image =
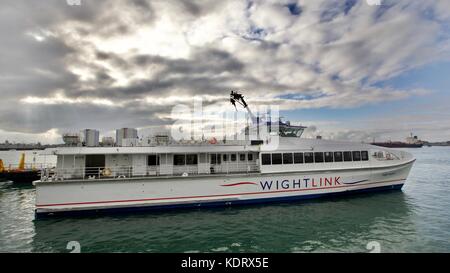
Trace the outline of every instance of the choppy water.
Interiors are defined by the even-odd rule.
[[[382,252],[450,252],[450,147],[425,148],[419,149],[410,149],[417,159],[406,185],[402,191],[286,204],[207,210],[182,211],[94,217],[34,220],[34,191],[32,186],[17,186],[7,182],[0,183],[0,252],[68,252],[66,246],[69,241],[78,241],[81,245],[81,252],[367,252],[366,246],[369,241],[379,241]]]

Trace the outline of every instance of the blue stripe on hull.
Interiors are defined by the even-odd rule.
[[[348,191],[329,193],[294,196],[263,198],[244,200],[226,201],[206,202],[202,202],[186,204],[175,204],[171,205],[149,206],[133,207],[113,208],[107,208],[95,210],[70,211],[48,212],[35,213],[36,218],[55,216],[55,215],[62,216],[74,216],[98,214],[118,213],[152,211],[158,211],[182,209],[195,208],[208,208],[223,207],[237,205],[267,204],[274,203],[282,203],[293,202],[303,200],[314,199],[324,197],[330,197],[356,194],[363,193],[375,192],[393,190],[399,190],[402,188],[403,184],[394,185]]]

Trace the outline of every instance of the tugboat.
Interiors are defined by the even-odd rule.
[[[393,141],[385,142],[372,142],[371,144],[373,145],[385,147],[390,148],[419,148],[423,147],[424,143],[421,139],[420,141],[417,136],[413,136],[411,132],[411,136],[406,138],[405,142],[396,141],[392,142]]]
[[[2,160],[0,158],[0,180],[5,181],[11,181],[15,183],[32,183],[32,182],[40,179],[40,171],[33,167],[29,168],[25,168],[25,155],[23,152],[20,159],[19,167],[15,168],[5,168]]]

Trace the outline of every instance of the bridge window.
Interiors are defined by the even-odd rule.
[[[269,154],[262,154],[262,165],[271,165],[271,155]]]
[[[293,157],[292,153],[283,153],[283,164],[293,164]]]
[[[282,164],[282,154],[280,153],[273,153],[272,156],[272,165],[275,165]]]
[[[325,162],[333,162],[333,153],[331,152],[325,152],[324,154]]]
[[[343,160],[343,156],[342,152],[334,152],[334,161],[337,162],[342,162]]]
[[[159,157],[156,155],[149,155],[148,158],[147,165],[150,166],[155,166],[159,165]]]
[[[315,152],[314,155],[314,159],[316,163],[320,163],[324,162],[324,156],[322,152]]]
[[[305,152],[304,155],[304,162],[307,163],[312,163],[314,162],[313,153],[311,152]]]
[[[296,164],[300,164],[304,162],[303,159],[303,153],[294,153],[294,163]]]
[[[343,153],[344,157],[344,161],[352,161],[352,153],[350,151],[346,151],[344,152]]]
[[[361,158],[363,161],[367,161],[369,160],[368,155],[368,151],[361,151]]]
[[[353,161],[361,161],[361,152],[359,151],[354,151],[352,152],[353,156]]]

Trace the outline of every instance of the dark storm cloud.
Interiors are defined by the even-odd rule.
[[[63,18],[58,10],[63,10],[68,5],[61,5],[61,1],[39,1],[43,4],[38,6],[36,1],[10,1],[2,2],[2,7],[0,10],[0,31],[2,38],[0,45],[0,92],[6,98],[12,99],[20,95],[28,92],[37,93],[42,93],[49,89],[57,88],[63,86],[69,86],[77,80],[75,76],[64,69],[65,65],[62,58],[74,50],[63,41],[50,36],[46,38],[45,42],[39,42],[31,35],[39,35],[44,36],[44,32],[48,25],[54,23]],[[78,12],[75,17],[85,19],[89,18],[90,12]],[[54,7],[59,5],[59,9]]]
[[[103,131],[124,127],[142,127],[150,124],[155,125],[165,125],[169,122],[157,118],[154,113],[165,111],[167,107],[163,105],[159,106],[152,105],[152,112],[138,104],[131,103],[126,107],[93,107],[88,103],[84,104],[44,105],[28,105],[20,110],[19,115],[15,105],[4,106],[0,110],[0,128],[10,131],[29,133],[39,133],[44,132],[57,127],[61,132],[77,130],[83,128],[97,128]]]
[[[54,0],[41,1],[11,0],[2,1],[2,7],[0,11],[0,31],[2,38],[0,45],[0,93],[11,101],[26,94],[43,94],[58,88],[67,88],[75,84],[78,78],[69,71],[65,69],[66,65],[63,57],[73,53],[77,50],[65,41],[53,36],[49,29],[53,26],[65,21],[72,20],[83,22],[92,22],[96,19],[95,15],[102,5],[101,1],[83,1],[84,6],[82,8],[70,6],[64,1]],[[41,38],[41,42],[36,37]]]
[[[147,55],[135,57],[133,60],[136,65],[143,66],[154,64],[159,64],[167,67],[163,73],[169,73],[167,72],[187,74],[210,73],[216,74],[223,72],[230,72],[237,73],[242,71],[244,65],[230,54],[228,52],[212,49],[205,50],[201,50],[195,53],[192,59],[188,60],[171,60]]]
[[[238,79],[240,73],[244,69],[244,64],[225,51],[209,49],[207,50],[198,50],[191,59],[172,59],[151,55],[138,55],[127,59],[117,54],[102,52],[97,52],[95,57],[99,60],[106,61],[123,70],[139,71],[155,65],[162,67],[162,70],[151,79],[140,80],[132,83],[125,87],[102,87],[90,92],[98,97],[107,97],[110,99],[123,99],[131,97],[147,95],[160,95],[169,92],[173,88],[184,89],[192,95],[199,94],[214,94],[228,92],[227,82]],[[86,94],[86,90],[75,90],[68,90],[67,96],[75,98]],[[111,78],[100,68],[94,68],[98,70],[97,75],[102,77],[97,77],[98,80],[108,80]],[[92,84],[101,86],[98,81]],[[223,75],[226,71],[228,75]]]
[[[0,46],[0,91],[2,95],[0,130],[34,133],[41,133],[53,128],[70,128],[85,127],[114,128],[118,126],[141,126],[157,123],[167,123],[167,120],[157,120],[154,114],[160,111],[167,111],[167,107],[147,106],[134,102],[128,102],[126,107],[106,107],[89,104],[22,104],[23,109],[19,112],[10,102],[16,103],[27,96],[48,97],[58,90],[63,90],[63,94],[68,98],[77,99],[85,96],[109,99],[115,101],[127,100],[149,96],[165,96],[169,94],[177,94],[175,90],[182,90],[183,94],[225,94],[234,87],[234,81],[246,82],[245,88],[262,88],[268,86],[260,80],[242,73],[246,65],[226,51],[207,48],[193,48],[193,55],[188,59],[167,58],[155,55],[145,55],[139,54],[128,56],[95,50],[95,59],[109,64],[124,71],[136,71],[154,65],[162,68],[154,77],[130,82],[127,86],[115,87],[111,72],[91,60],[79,58],[83,55],[83,47],[89,46],[95,49],[95,45],[84,43],[72,38],[74,34],[84,37],[95,31],[95,36],[106,38],[123,35],[135,31],[139,26],[152,24],[156,13],[150,1],[135,0],[119,6],[125,1],[94,1],[82,0],[82,6],[68,6],[65,1],[51,0],[38,2],[22,0],[4,3],[5,9],[0,10],[0,30],[2,35],[8,37]],[[194,1],[179,1],[181,11],[194,16],[200,16],[218,8],[220,4],[215,1],[204,2]],[[67,69],[68,65],[78,63],[89,69],[94,78],[83,84],[79,77]],[[55,27],[68,22],[73,22],[68,29],[58,30],[68,32],[62,36],[58,33],[52,33]],[[132,15],[132,20],[123,15],[126,10]],[[127,124],[119,124],[117,116]],[[81,86],[91,86],[87,90]],[[208,103],[218,102],[213,100]]]

